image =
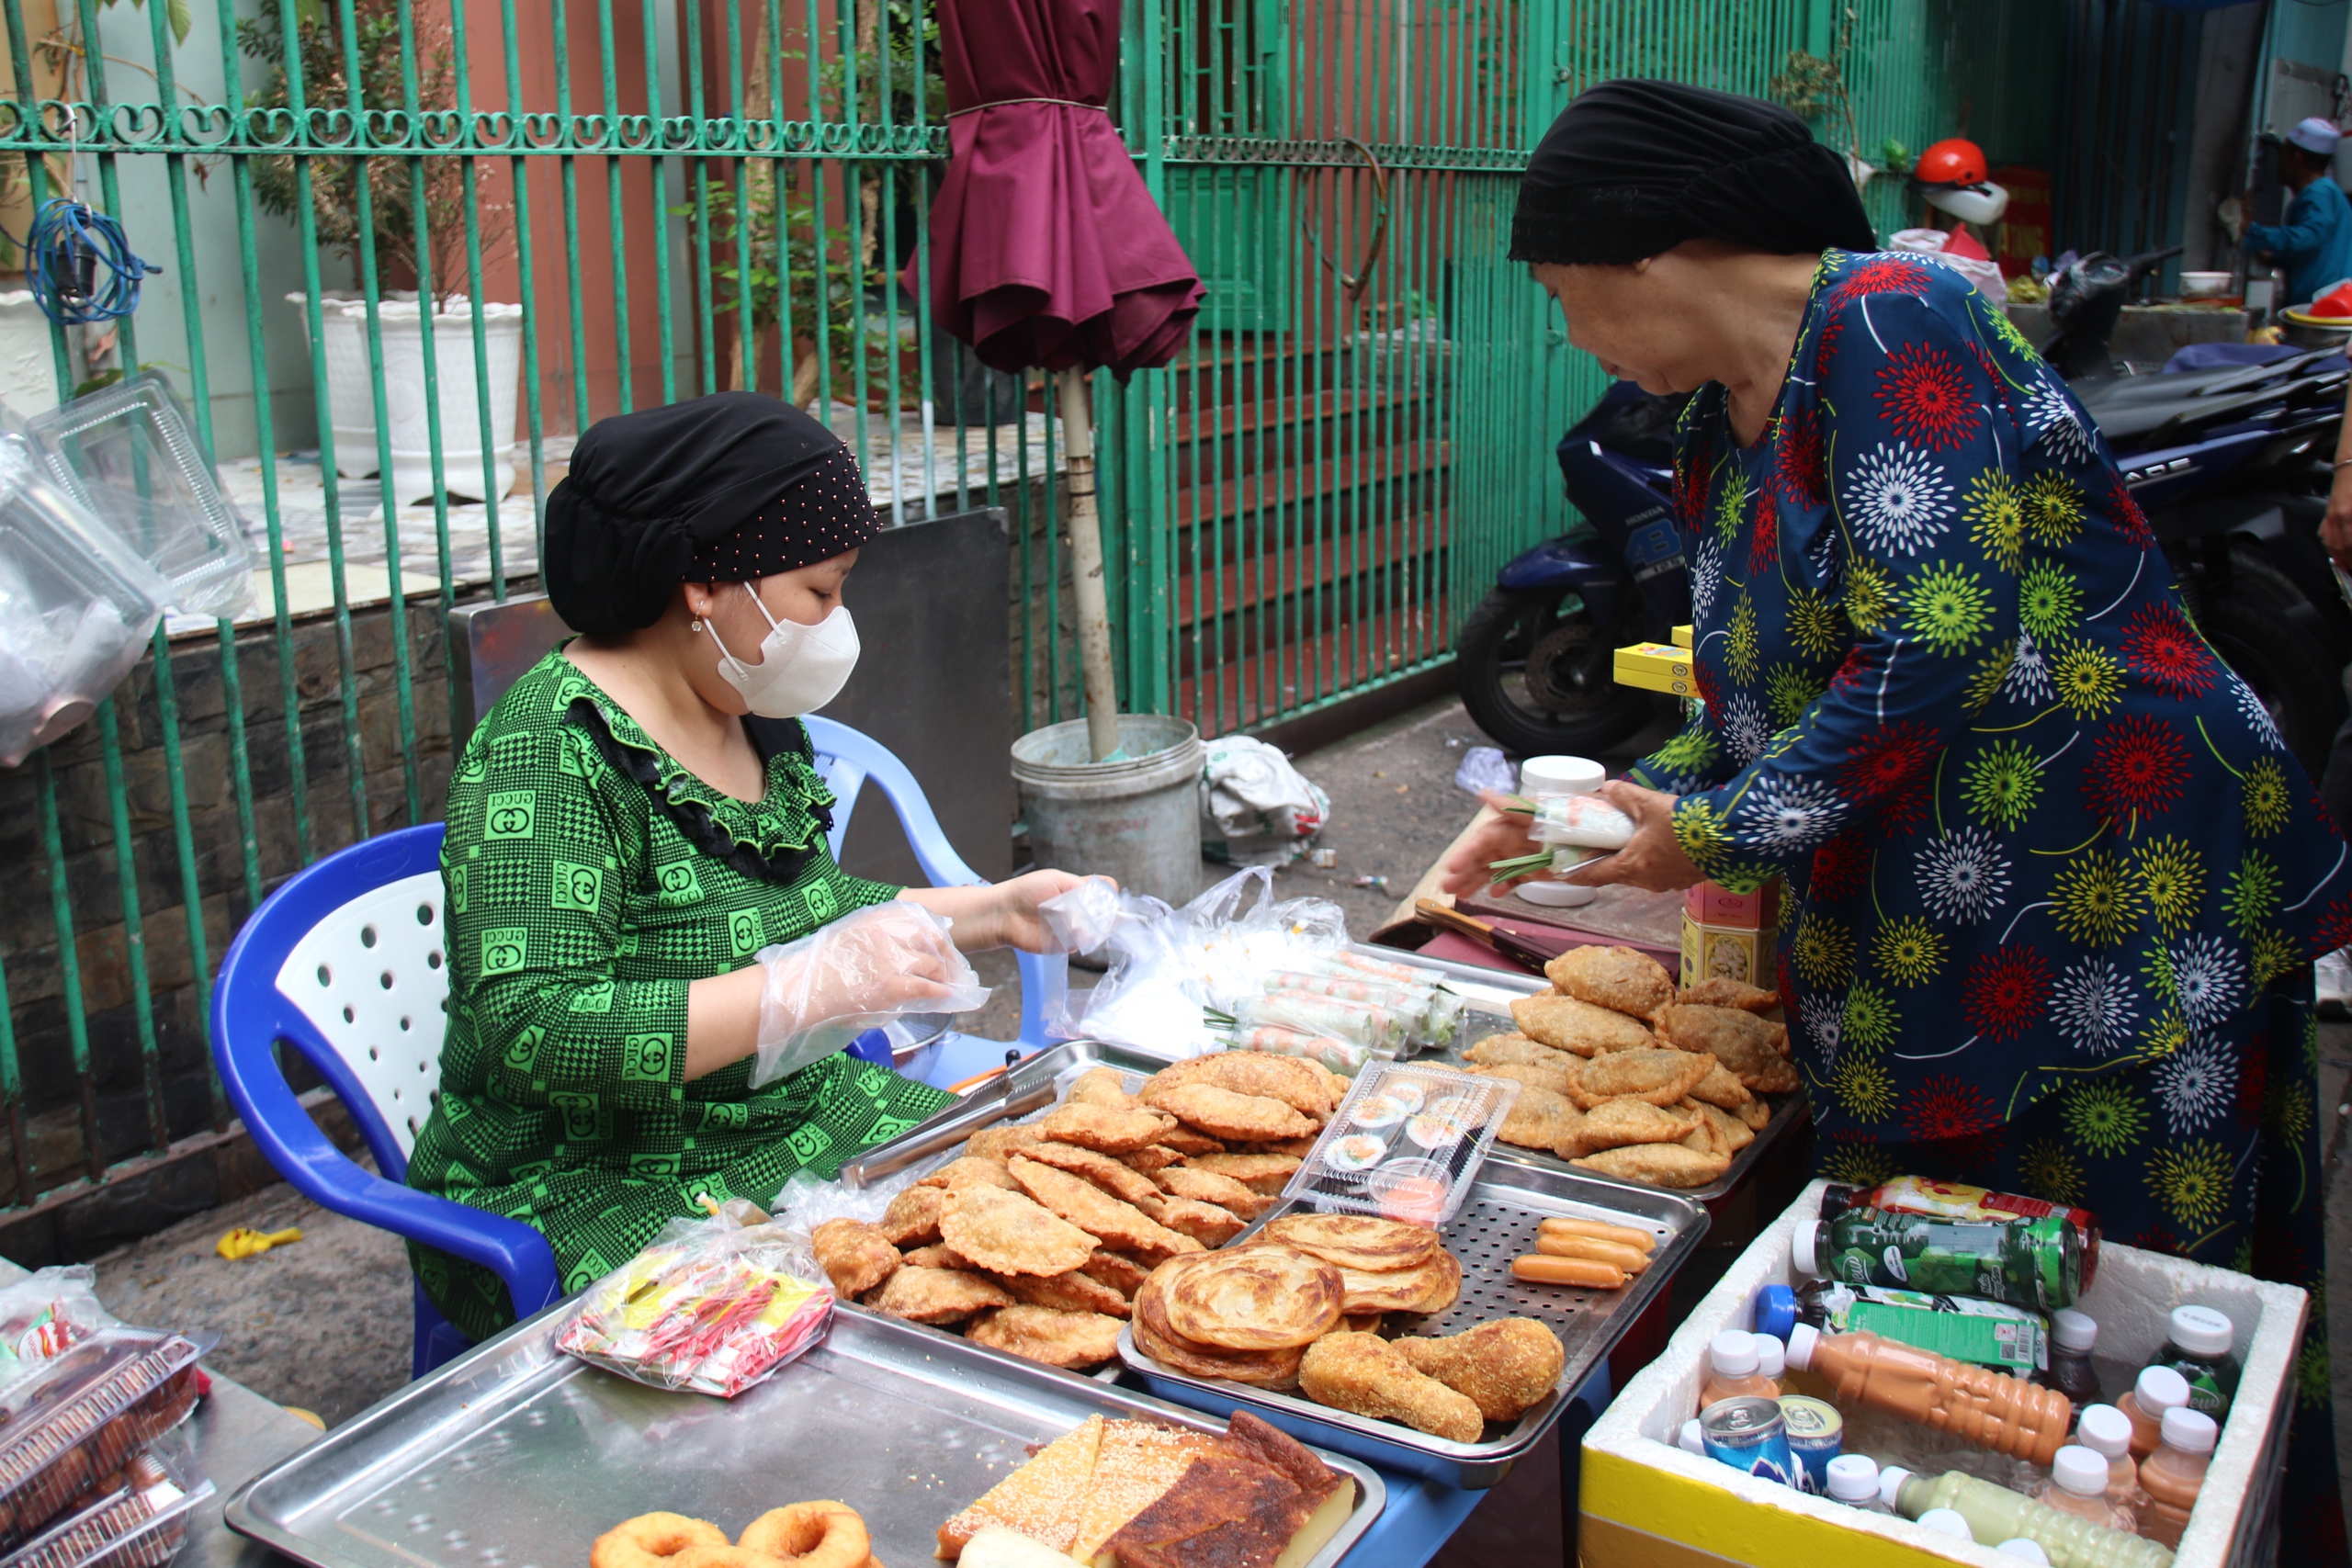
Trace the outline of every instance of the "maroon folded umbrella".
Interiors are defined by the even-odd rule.
[[[933,318],[999,370],[1107,367],[1121,376],[1168,363],[1189,333],[1204,293],[1200,279],[1148,191],[1104,107],[1119,53],[1119,0],[940,0],[938,11],[950,115],[951,163],[932,209],[932,304]]]

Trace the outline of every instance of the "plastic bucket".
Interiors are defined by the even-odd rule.
[[[1067,721],[1025,734],[1012,748],[1012,772],[1019,789],[1035,864],[1081,874],[1109,874],[1126,889],[1181,904],[1197,892],[1201,879],[1199,782],[1204,756],[1196,728],[1188,721],[1167,716],[1121,715],[1118,728],[1126,760],[1091,762],[1085,719]]]

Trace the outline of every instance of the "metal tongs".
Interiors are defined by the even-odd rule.
[[[933,1118],[840,1168],[840,1181],[854,1191],[960,1141],[986,1126],[1041,1107],[1054,1099],[1055,1086],[1051,1076],[1022,1085],[1015,1068],[1023,1055],[1018,1048],[1006,1050],[1004,1066],[994,1071],[958,1105],[945,1108]]]

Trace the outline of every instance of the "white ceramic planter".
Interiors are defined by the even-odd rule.
[[[21,416],[30,417],[58,407],[50,322],[27,289],[0,293],[0,401]]]
[[[413,299],[389,299],[378,307],[396,504],[406,505],[430,499],[434,491],[424,370],[423,312]],[[322,323],[332,430],[338,473],[347,478],[373,478],[378,468],[377,434],[369,369],[365,301],[348,295],[330,294],[323,302]],[[475,369],[472,306],[464,296],[454,296],[433,317],[445,487],[453,499],[481,500],[483,458]],[[492,301],[483,307],[495,487],[502,497],[513,484],[523,308]],[[298,308],[307,304],[306,295],[287,296]]]

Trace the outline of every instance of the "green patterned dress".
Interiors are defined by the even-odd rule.
[[[686,772],[558,649],[514,685],[469,739],[449,789],[443,857],[451,990],[438,1095],[411,1157],[409,1186],[529,1223],[548,1237],[564,1289],[574,1292],[631,1258],[672,1218],[701,1213],[701,1201],[743,1197],[764,1205],[802,1168],[831,1176],[844,1160],[951,1103],[952,1096],[842,1055],[753,1091],[749,1059],[684,1082],[688,984],[743,967],[762,947],[803,937],[843,912],[891,899],[899,889],[844,875],[826,845],[831,798],[814,771],[804,730],[765,757],[765,794],[757,804],[734,800]],[[412,1242],[412,1264],[428,1296],[458,1329],[481,1340],[514,1321],[506,1289],[493,1274]]]

